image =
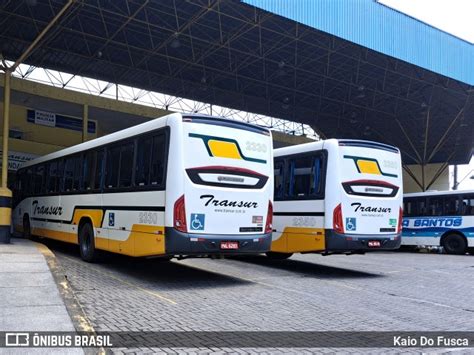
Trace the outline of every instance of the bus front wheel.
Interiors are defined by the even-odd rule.
[[[294,253],[289,253],[271,252],[267,252],[266,255],[269,258],[273,260],[284,260],[290,258],[293,254]]]
[[[93,262],[97,260],[97,256],[98,252],[95,248],[95,244],[94,235],[93,229],[90,223],[84,223],[81,227],[79,233],[79,244],[80,254],[82,259],[87,262]]]
[[[444,238],[443,242],[443,246],[447,254],[461,255],[465,254],[467,250],[467,246],[466,241],[461,235],[457,234],[449,234]]]

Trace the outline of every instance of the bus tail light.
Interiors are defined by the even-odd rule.
[[[265,227],[265,233],[272,233],[273,229],[272,220],[273,222],[273,206],[271,201],[269,201],[268,209]]]
[[[174,207],[174,228],[179,231],[182,232],[186,233],[187,231],[186,217],[185,204],[185,196],[183,195],[175,202]]]
[[[401,206],[399,209],[399,217],[398,224],[397,233],[401,233],[402,229],[403,219],[403,210]]]
[[[333,214],[333,228],[335,232],[342,234],[344,233],[343,223],[342,210],[342,205],[340,204],[334,209]]]

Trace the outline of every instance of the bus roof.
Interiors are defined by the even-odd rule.
[[[431,191],[412,193],[408,193],[404,194],[404,197],[416,197],[429,196],[446,195],[467,194],[474,194],[474,190],[457,190],[449,191],[445,190],[447,191]]]
[[[127,128],[104,136],[69,147],[43,156],[24,163],[20,169],[65,156],[81,152],[85,150],[91,149],[111,143],[150,131],[167,126],[167,122],[171,119],[176,119],[181,121],[184,118],[203,118],[213,122],[227,123],[234,126],[240,126],[245,129],[257,131],[271,135],[270,130],[265,128],[249,124],[245,122],[241,122],[213,116],[209,116],[201,114],[189,114],[174,113],[157,118],[144,123]]]
[[[131,127],[85,142],[51,153],[24,163],[21,167],[22,168],[37,164],[64,156],[80,152],[130,137],[147,131],[151,131],[165,126],[168,118],[176,117],[180,118],[182,114],[174,113],[169,115],[163,116],[138,125]]]
[[[380,149],[389,151],[400,154],[399,148],[393,146],[377,142],[367,140],[345,139],[326,139],[328,140],[323,140],[301,144],[293,146],[284,147],[275,149],[275,156],[284,156],[304,152],[323,149],[325,145],[332,144],[336,144],[340,146],[358,146],[376,149]]]

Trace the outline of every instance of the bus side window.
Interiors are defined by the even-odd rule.
[[[96,168],[94,176],[94,189],[100,189],[102,184],[102,179],[104,164],[104,157],[105,153],[104,149],[100,149],[95,156],[96,158],[96,162],[95,166]]]
[[[74,169],[73,182],[73,184],[72,189],[76,191],[80,189],[80,185],[82,174],[82,156],[78,155],[73,158]]]
[[[284,194],[284,161],[282,160],[275,160],[274,165],[274,195],[275,199],[279,199],[283,198]]]
[[[290,195],[296,197],[302,197],[310,195],[311,189],[311,183],[313,171],[312,166],[312,157],[308,156],[308,157],[301,158],[293,160],[292,163],[293,183],[290,187]]]
[[[108,189],[117,187],[118,183],[118,178],[120,158],[120,152],[121,146],[115,146],[117,147],[108,148],[106,156],[106,167],[105,184],[105,188]]]
[[[153,137],[153,147],[152,152],[150,178],[150,182],[152,186],[162,186],[164,182],[164,176],[165,168],[164,164],[166,159],[165,155],[166,151],[166,142],[165,135],[161,134]]]
[[[417,215],[421,216],[425,216],[429,215],[428,213],[426,201],[426,198],[422,197],[417,199],[416,208],[414,211],[414,214]]]
[[[413,201],[409,200],[405,200],[403,204],[403,212],[404,216],[412,216],[413,214],[413,205],[414,205]]]
[[[65,164],[64,170],[63,187],[63,191],[66,192],[72,191],[73,186],[74,166],[74,158],[70,157],[66,159]]]
[[[56,160],[58,161],[54,161],[49,164],[48,188],[48,192],[51,193],[56,193],[60,191],[60,179],[62,175],[63,165],[63,161],[61,160]]]
[[[323,155],[314,155],[291,159],[289,165],[290,165],[288,187],[287,191],[290,198],[302,198],[321,195],[323,178],[322,174],[323,164]]]
[[[58,170],[58,161],[52,161],[52,162],[48,164],[49,168],[47,174],[47,192],[50,193],[55,193],[56,191],[57,174]]]
[[[45,166],[43,165],[39,165],[34,168],[34,194],[38,195],[42,193],[45,189],[45,186],[44,181],[45,183],[44,174]]]
[[[322,177],[321,171],[322,171],[323,160],[322,156],[315,156],[314,159],[313,167],[313,171],[311,177],[312,180],[310,190],[310,194],[312,195],[316,195],[321,193]]]
[[[474,215],[474,196],[463,196],[462,200],[461,213],[463,215],[468,215],[466,216]]]
[[[95,179],[96,168],[97,156],[97,151],[89,151],[84,154],[83,161],[83,167],[82,172],[83,170],[82,190],[88,191],[94,189]]]
[[[122,146],[121,150],[120,159],[119,187],[130,187],[132,184],[133,162],[134,152],[134,142]]]
[[[442,197],[432,197],[428,198],[428,215],[433,216],[441,216],[443,213],[443,201]]]
[[[58,166],[56,174],[56,187],[55,192],[60,193],[63,189],[62,183],[63,185],[63,179],[62,179],[64,172],[64,159],[60,159],[58,162]]]
[[[445,196],[444,199],[444,215],[449,215],[453,216],[458,214],[460,213],[459,208],[459,196]]]
[[[137,157],[135,165],[135,186],[144,186],[149,185],[150,163],[151,165],[153,137],[142,137],[138,139],[137,150]]]

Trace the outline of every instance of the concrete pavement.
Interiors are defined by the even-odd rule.
[[[28,240],[16,238],[12,238],[11,244],[0,244],[0,331],[75,331],[75,327],[67,310],[51,271],[41,250],[43,246]],[[83,354],[83,349],[51,349],[47,348],[37,349],[28,348],[28,353],[43,354],[59,353],[78,354]],[[24,353],[25,349],[5,349],[0,349],[0,353]]]

